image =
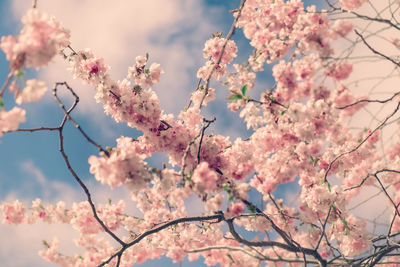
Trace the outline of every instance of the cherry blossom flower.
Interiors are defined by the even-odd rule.
[[[23,103],[27,103],[37,101],[41,99],[44,95],[47,90],[47,88],[44,82],[39,80],[33,79],[29,79],[31,80],[27,80],[24,89],[21,91],[16,93],[15,98],[16,103],[20,105]]]
[[[216,63],[221,53],[222,48],[226,42],[226,44],[223,56],[222,55],[221,61],[224,63],[230,63],[237,55],[237,47],[234,41],[232,40],[227,40],[224,38],[219,37],[215,37],[206,41],[205,46],[203,50],[203,57],[207,59],[210,58],[215,63]]]
[[[332,64],[327,71],[327,76],[329,76],[338,81],[341,80],[347,79],[351,73],[353,69],[353,65],[349,63],[345,62],[340,62],[336,63],[336,62]]]
[[[363,5],[365,3],[369,1],[367,0],[340,0],[341,6],[344,9],[349,10],[353,10],[357,9]]]
[[[337,39],[341,37],[345,37],[347,34],[353,30],[353,24],[351,21],[343,19],[344,20],[336,20],[332,27],[332,31],[331,38],[333,39]]]
[[[63,28],[59,22],[45,13],[40,11],[37,9],[29,9],[21,20],[24,26],[20,33],[17,37],[9,36],[2,36],[0,47],[6,54],[7,59],[11,62],[10,68],[13,70],[19,70],[24,66],[38,68],[45,65],[62,49],[69,45],[69,31]]]
[[[102,183],[107,184],[111,187],[116,187],[126,183],[134,189],[137,190],[144,186],[145,180],[149,178],[149,173],[147,169],[147,164],[143,161],[148,155],[145,147],[141,147],[139,143],[130,138],[122,137],[117,140],[117,147],[112,150],[109,156],[98,157],[92,156],[88,159],[90,166],[90,172],[94,174],[96,179]]]
[[[206,162],[201,162],[196,168],[193,173],[191,180],[195,185],[196,188],[200,193],[209,192],[217,189],[218,180],[218,176],[217,173],[209,168],[209,164]]]
[[[3,215],[3,223],[8,222],[6,223],[13,224],[19,224],[25,221],[27,208],[22,203],[17,200],[16,200],[12,203],[5,203],[1,205],[1,207]]]
[[[13,131],[18,129],[19,124],[25,122],[26,120],[25,114],[26,114],[25,110],[22,109],[18,107],[13,107],[10,111],[0,110],[0,137],[5,132],[9,131]]]

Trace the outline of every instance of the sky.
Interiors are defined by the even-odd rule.
[[[205,61],[202,57],[203,44],[214,32],[221,31],[227,34],[233,19],[228,10],[238,7],[240,1],[196,0],[107,1],[103,0],[38,0],[38,8],[55,16],[67,28],[71,30],[72,45],[76,50],[91,48],[95,54],[104,57],[107,64],[111,66],[111,74],[114,79],[122,79],[126,76],[128,67],[134,64],[134,59],[138,55],[150,54],[150,62],[160,63],[165,72],[161,78],[161,82],[153,88],[159,96],[162,108],[167,112],[177,115],[187,103],[188,95],[196,88],[196,71]],[[67,203],[84,200],[85,196],[73,179],[67,169],[58,150],[58,136],[54,133],[49,132],[5,134],[0,140],[0,201],[12,201],[17,198],[28,204],[38,196],[45,202],[55,202],[61,199]],[[36,77],[45,80],[50,89],[56,81],[66,81],[71,85],[81,98],[78,108],[72,114],[88,135],[103,146],[115,146],[115,139],[122,135],[136,137],[141,133],[122,124],[117,124],[109,117],[105,115],[101,106],[95,103],[93,89],[73,80],[66,70],[63,61],[58,59],[49,67],[38,72],[28,71],[26,78]],[[53,266],[48,264],[37,255],[42,239],[51,240],[54,235],[59,237],[62,251],[73,254],[76,250],[70,238],[78,235],[67,225],[49,225],[45,224],[13,226],[0,224],[0,262],[8,267],[37,266]],[[90,155],[97,155],[97,150],[90,146],[70,124],[65,131],[65,145],[72,164],[80,176],[87,183],[97,202],[104,202],[110,197],[116,200],[120,198],[129,199],[129,192],[122,187],[111,191],[95,182],[89,171],[87,160]],[[216,116],[217,120],[211,130],[217,133],[230,136],[232,141],[238,137],[247,138],[250,134],[242,120],[235,114],[228,112],[225,104],[215,101],[208,106],[204,113],[206,117]],[[58,125],[63,115],[49,91],[41,102],[23,105],[27,112],[27,123],[20,126],[24,128]],[[0,0],[0,35],[17,34],[21,27],[19,19],[31,5],[31,0]],[[257,86],[251,94],[256,97],[259,93],[272,85],[270,65],[258,80]],[[3,53],[0,51],[0,83],[4,81],[8,73],[8,64]],[[234,37],[239,47],[239,51],[250,51],[250,46],[239,31]],[[150,261],[138,266],[178,266],[166,258],[156,261]],[[160,166],[166,159],[165,155],[158,155],[149,162],[154,166]],[[226,90],[217,90],[217,98],[226,99],[229,94]],[[5,99],[6,108],[11,108],[12,99],[8,95]],[[63,95],[63,100],[67,103],[71,103],[71,98],[67,95]],[[324,1],[304,1],[308,4],[320,4]],[[245,57],[239,55],[237,62],[245,62]],[[200,261],[190,266],[204,266]],[[279,192],[284,196],[285,190],[291,189],[283,189]],[[188,262],[184,262],[182,266],[189,266]]]

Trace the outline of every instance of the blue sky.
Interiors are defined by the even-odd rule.
[[[185,106],[189,95],[196,85],[196,71],[204,62],[202,51],[205,41],[216,31],[227,32],[233,20],[228,10],[236,8],[240,1],[221,1],[217,0],[199,1],[194,0],[188,1],[175,0],[170,2],[148,1],[162,6],[140,3],[140,8],[149,13],[129,16],[125,9],[132,8],[132,14],[139,5],[115,3],[121,8],[102,7],[103,1],[98,1],[96,7],[93,0],[50,1],[40,0],[38,6],[61,20],[66,28],[71,28],[72,45],[75,49],[92,48],[97,55],[105,57],[106,61],[112,68],[111,72],[116,80],[126,77],[127,67],[134,63],[135,56],[149,52],[151,62],[160,62],[166,73],[162,76],[161,83],[155,87],[164,109],[175,114]],[[85,200],[84,194],[72,178],[65,165],[58,150],[58,138],[55,132],[5,134],[0,140],[0,201],[19,198],[28,203],[37,197],[54,202],[62,199],[67,202]],[[101,106],[96,104],[92,97],[92,90],[71,79],[62,62],[58,60],[55,65],[38,72],[28,71],[25,78],[38,77],[45,80],[49,88],[53,87],[54,82],[67,80],[76,89],[82,100],[78,108],[72,115],[89,135],[103,146],[114,146],[116,138],[122,135],[136,137],[140,133],[122,124],[117,124],[103,114]],[[64,238],[69,237],[68,230],[63,226],[53,228],[45,226],[23,226],[19,227],[0,225],[0,232],[3,237],[0,243],[0,261],[8,266],[48,266],[37,254],[43,238],[51,240],[51,235],[64,234]],[[128,197],[128,192],[122,188],[111,192],[96,183],[90,174],[87,160],[90,155],[97,154],[97,150],[85,141],[75,128],[70,125],[65,130],[65,144],[73,166],[93,190],[96,200],[103,201],[109,197]],[[58,125],[63,115],[48,91],[43,101],[22,106],[27,110],[27,121],[21,128]],[[217,120],[213,131],[231,136],[232,142],[237,136],[247,137],[250,133],[237,115],[227,112],[226,105],[216,101],[207,107],[204,114],[209,117],[216,114]],[[30,7],[31,0],[1,0],[0,5],[0,35],[17,34],[20,29],[19,17]],[[259,79],[259,85],[252,93],[255,97],[271,83],[270,66]],[[0,80],[2,84],[8,73],[8,62],[0,51]],[[250,47],[239,30],[234,37],[242,51],[250,51]],[[6,109],[11,109],[14,104],[10,96],[5,96]],[[166,157],[158,156],[150,162],[157,167]],[[140,266],[159,266],[161,261],[151,261]],[[224,99],[228,96],[227,90],[219,90],[218,96]],[[177,266],[168,260],[162,259],[162,266]],[[64,94],[63,98],[67,103],[71,103],[71,98]],[[236,62],[241,63],[247,58],[241,55]],[[190,266],[204,266],[200,262]],[[118,15],[119,11],[123,13],[124,18]],[[320,1],[306,1],[313,4]]]

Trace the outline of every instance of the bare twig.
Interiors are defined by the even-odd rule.
[[[400,91],[398,92],[397,92],[391,97],[387,99],[383,100],[373,100],[365,99],[357,101],[351,104],[346,105],[341,107],[337,107],[337,109],[345,109],[347,108],[358,104],[367,102],[368,103],[382,103],[380,104],[386,103],[392,100],[397,96],[400,95]]]
[[[356,30],[355,31],[355,32],[362,40],[367,47],[374,53],[381,56],[382,57],[388,60],[399,67],[400,67],[400,63],[398,62],[397,62],[391,58],[383,54],[370,46],[361,34]]]
[[[11,71],[8,75],[6,80],[3,85],[0,91],[0,98],[2,98],[6,89],[8,86],[11,80],[14,75],[13,76],[13,71]]]
[[[211,123],[215,122],[216,118],[214,117],[210,120],[205,120],[207,119],[203,118],[203,126],[201,130],[201,132],[199,144],[197,156],[197,164],[199,164],[200,163],[201,149],[203,139],[205,131],[210,125]]]

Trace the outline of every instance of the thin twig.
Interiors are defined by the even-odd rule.
[[[240,4],[240,6],[237,11],[237,14],[226,37],[224,38],[226,39],[224,44],[221,49],[220,53],[217,60],[214,64],[206,80],[205,89],[204,88],[205,91],[200,102],[199,108],[201,108],[205,98],[207,96],[209,88],[209,84],[212,76],[217,67],[220,63],[226,47],[228,42],[231,38],[235,31],[236,26],[239,19],[241,15],[242,10],[246,1],[247,0],[242,0]]]
[[[365,99],[357,101],[351,104],[346,105],[341,107],[337,107],[337,109],[345,109],[352,106],[362,103],[366,102],[369,103],[382,103],[380,104],[386,103],[392,100],[397,96],[400,95],[400,91],[398,92],[397,92],[389,98],[384,100],[373,100]]]
[[[395,61],[391,58],[385,55],[373,48],[369,45],[361,34],[356,30],[355,29],[355,33],[361,38],[364,43],[372,52],[381,56],[388,60],[399,67],[400,67],[400,63]]]
[[[187,222],[192,222],[211,221],[216,220],[216,223],[220,222],[224,220],[224,216],[222,212],[218,213],[214,215],[204,216],[189,217],[176,219],[168,222],[156,228],[147,231],[138,236],[132,241],[128,243],[122,245],[121,249],[117,252],[114,254],[110,256],[110,258],[105,261],[101,264],[100,263],[99,267],[104,266],[109,263],[116,257],[121,257],[121,256],[125,250],[134,245],[138,243],[143,239],[148,236],[174,225]]]
[[[8,86],[13,76],[14,76],[12,70],[8,75],[6,80],[3,85],[0,91],[0,98],[2,98],[6,89]]]

